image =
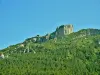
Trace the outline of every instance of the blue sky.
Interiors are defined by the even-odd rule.
[[[74,26],[74,31],[77,31],[83,28],[96,28],[100,29],[100,0],[0,0],[0,49],[4,48],[10,45],[18,43],[23,42],[26,38],[34,36],[38,34],[41,35],[55,31],[55,28],[63,24],[73,24]]]

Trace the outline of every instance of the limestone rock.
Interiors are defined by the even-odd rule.
[[[0,58],[4,59],[5,57],[3,53],[1,53],[0,56]]]

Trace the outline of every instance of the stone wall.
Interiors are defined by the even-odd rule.
[[[64,35],[69,35],[67,34],[73,33],[73,25],[69,24],[71,25],[65,25],[64,28]]]
[[[70,25],[62,25],[56,29],[56,36],[58,37],[62,37],[71,33],[73,33],[73,25],[69,24]]]

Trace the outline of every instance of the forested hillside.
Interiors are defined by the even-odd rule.
[[[21,43],[14,45],[8,47],[2,50],[1,49],[1,53],[4,53],[5,56],[8,55],[8,57],[4,59],[0,59],[0,75],[100,75],[100,30],[96,29],[84,29],[77,32],[75,32],[67,36],[60,38],[55,39],[51,39],[45,42],[41,43],[37,43],[31,42],[33,41],[26,40],[22,43]],[[29,39],[31,40],[31,38]]]

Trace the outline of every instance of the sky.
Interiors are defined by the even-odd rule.
[[[15,44],[22,42],[27,38],[32,37],[38,34],[40,35],[44,35],[51,32],[55,31],[56,27],[65,24],[73,24],[74,26],[74,30],[75,32],[81,29],[91,28],[95,28],[100,29],[100,0],[0,0],[0,49],[6,48],[7,46]]]

